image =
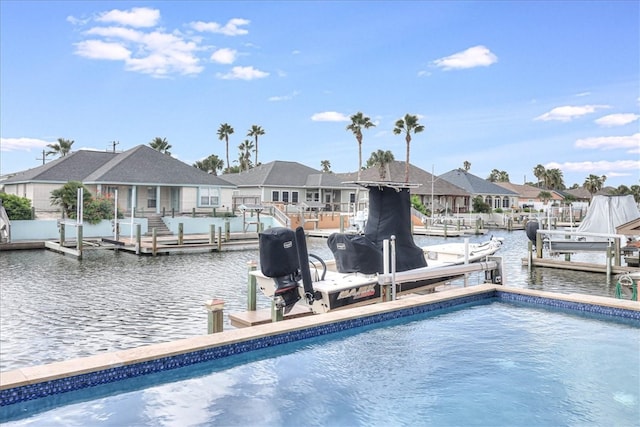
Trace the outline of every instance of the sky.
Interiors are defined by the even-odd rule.
[[[583,184],[588,175],[606,176],[605,186],[639,185],[640,177],[640,2],[632,1],[236,1],[29,1],[0,0],[0,176],[42,165],[43,150],[61,138],[74,141],[73,150],[85,149],[122,151],[166,137],[173,156],[189,165],[212,154],[226,159],[225,143],[216,134],[223,122],[235,128],[228,145],[232,165],[237,165],[238,149],[252,125],[262,126],[266,134],[258,138],[258,162],[295,161],[320,170],[322,160],[329,160],[333,172],[355,172],[358,167],[358,143],[347,127],[353,114],[361,112],[377,126],[363,130],[362,153],[364,164],[374,150],[392,151],[396,160],[406,160],[405,137],[393,134],[394,123],[406,114],[417,115],[425,131],[411,136],[410,163],[438,175],[471,163],[470,173],[486,179],[493,169],[507,172],[512,183],[534,182],[533,169],[538,165],[562,170],[565,185]]]

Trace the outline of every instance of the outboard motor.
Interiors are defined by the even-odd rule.
[[[264,275],[273,279],[275,283],[275,287],[274,300],[279,308],[285,308],[285,313],[288,313],[296,302],[300,299],[300,294],[298,288],[298,282],[301,278],[299,266],[299,257],[296,242],[295,232],[289,228],[281,227],[269,228],[263,232],[259,233],[259,244],[260,262],[261,270]]]
[[[529,240],[535,245],[537,237],[537,230],[539,229],[539,225],[538,221],[534,220],[527,222],[525,229],[526,233],[526,234]]]

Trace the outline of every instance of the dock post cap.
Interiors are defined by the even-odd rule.
[[[221,299],[212,299],[205,302],[205,308],[210,311],[216,311],[223,310],[224,306],[224,301]]]

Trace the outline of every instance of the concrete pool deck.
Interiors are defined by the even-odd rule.
[[[235,329],[209,335],[196,336],[176,341],[162,343],[37,366],[26,367],[0,373],[0,406],[4,406],[144,375],[163,371],[308,338],[424,312],[497,297],[509,301],[520,301],[536,303],[546,306],[562,307],[600,314],[625,317],[640,320],[640,302],[579,294],[563,294],[507,287],[501,285],[483,284],[464,288],[459,288],[423,295],[410,295],[394,301],[374,304],[245,328]]]

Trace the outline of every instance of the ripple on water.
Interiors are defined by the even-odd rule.
[[[0,367],[1,371],[153,343],[169,341],[206,333],[207,317],[203,303],[213,297],[225,300],[225,312],[245,311],[248,263],[259,259],[257,250],[246,251],[147,257],[140,257],[128,253],[107,251],[86,251],[82,261],[47,251],[26,251],[4,252],[0,253]],[[505,237],[504,246],[498,254],[503,258],[506,285],[569,293],[574,292],[614,296],[614,285],[605,285],[605,275],[549,269],[536,269],[530,273],[520,260],[526,257],[527,241],[524,232],[495,231],[496,237]],[[309,239],[309,252],[327,258],[333,257],[324,239]],[[419,246],[442,243],[443,238],[418,236],[415,241]],[[270,301],[258,294],[258,307],[270,307]],[[470,242],[485,240],[488,236],[470,236]],[[481,281],[479,277],[470,279],[470,285]],[[448,242],[463,241],[463,238],[448,238]],[[224,328],[232,328],[226,315]]]

